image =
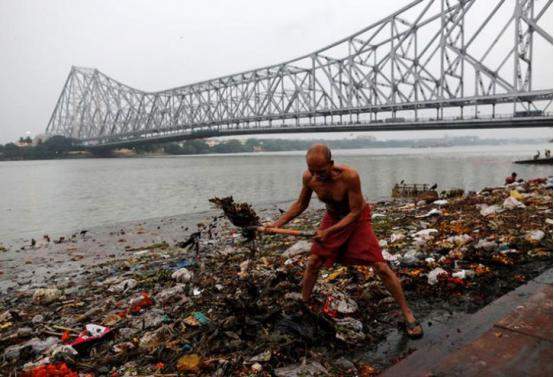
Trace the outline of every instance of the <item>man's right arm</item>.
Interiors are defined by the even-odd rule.
[[[281,227],[286,224],[306,210],[309,205],[313,190],[309,186],[309,182],[311,178],[311,174],[307,170],[303,175],[303,184],[301,192],[299,197],[283,215],[270,226],[275,227]]]

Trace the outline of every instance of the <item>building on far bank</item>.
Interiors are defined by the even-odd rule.
[[[220,142],[219,140],[209,139],[204,141],[206,142],[206,144],[211,148],[221,143]]]

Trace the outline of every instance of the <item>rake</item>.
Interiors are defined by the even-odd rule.
[[[260,220],[258,216],[248,203],[235,203],[231,195],[230,197],[220,198],[213,198],[209,200],[217,206],[222,209],[225,215],[233,225],[242,228],[246,237],[250,240],[254,239],[256,232],[268,234],[274,234],[289,235],[301,237],[312,237],[316,234],[314,232],[288,229],[272,227],[267,227],[260,225]]]

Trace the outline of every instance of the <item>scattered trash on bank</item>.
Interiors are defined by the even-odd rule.
[[[44,285],[23,284],[0,297],[0,369],[28,376],[158,375],[179,373],[207,376],[267,376],[376,375],[381,367],[367,363],[359,351],[373,348],[401,323],[397,306],[371,268],[363,266],[336,266],[322,271],[314,293],[319,310],[307,311],[300,299],[301,282],[311,243],[291,236],[257,236],[258,251],[253,259],[248,246],[250,240],[224,219],[216,219],[203,225],[188,240],[171,245],[164,242],[129,250],[127,259],[106,262],[88,270],[76,280],[55,276]],[[421,313],[440,304],[457,311],[475,310],[550,266],[552,255],[552,191],[547,180],[532,180],[514,185],[484,189],[477,193],[447,193],[432,200],[383,202],[374,204],[373,226],[387,260],[400,278],[409,300]],[[320,211],[313,211],[292,222],[291,229],[308,230],[316,229],[322,215]],[[240,221],[260,223],[261,219],[246,207],[232,207],[229,211],[250,213]]]

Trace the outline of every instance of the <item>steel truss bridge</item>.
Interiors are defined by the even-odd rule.
[[[46,134],[77,138],[84,146],[109,147],[227,135],[310,132],[406,130],[520,127],[552,127],[552,87],[551,82],[552,32],[552,0],[416,0],[389,16],[333,44],[296,59],[258,69],[156,92],[148,92],[132,88],[115,80],[96,69],[72,67],[47,126]]]

